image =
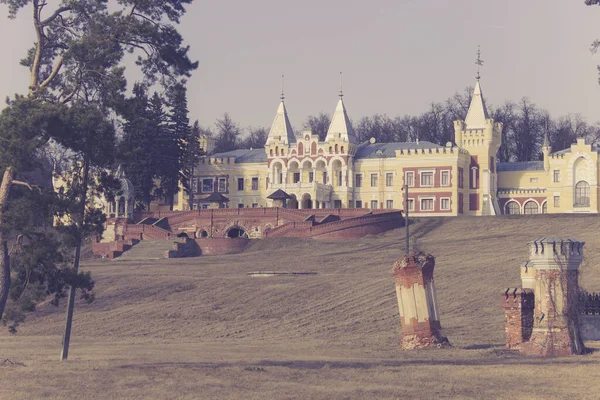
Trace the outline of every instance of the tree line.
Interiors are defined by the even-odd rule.
[[[498,153],[498,161],[527,161],[540,159],[542,146],[546,135],[554,151],[566,149],[580,137],[585,138],[590,143],[595,143],[600,137],[600,123],[589,124],[580,114],[571,114],[555,118],[534,103],[526,96],[519,101],[507,101],[499,106],[488,106],[488,115],[497,122],[503,123],[503,143]],[[398,142],[422,140],[444,145],[449,142],[454,142],[454,120],[465,120],[474,87],[467,87],[461,93],[457,93],[441,102],[433,102],[426,111],[418,115],[408,115],[392,117],[381,113],[363,117],[353,122],[354,129],[360,142],[364,142],[374,137],[377,142]],[[216,143],[215,152],[222,152],[242,148],[259,148],[264,146],[269,131],[264,128],[249,128],[245,131],[226,114],[216,121],[214,132],[205,128],[204,133],[214,136]],[[305,118],[301,129],[309,129],[321,139],[325,139],[330,122],[330,115],[323,112]]]

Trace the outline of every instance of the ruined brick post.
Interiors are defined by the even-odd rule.
[[[502,295],[502,305],[505,311],[505,322],[506,344],[506,349],[520,349],[522,343],[529,340],[533,326],[534,298],[533,289],[508,288]]]
[[[530,257],[529,263],[535,270],[535,277],[534,294],[535,298],[533,331],[529,342],[523,344],[522,351],[527,354],[545,356],[579,354],[583,353],[583,345],[579,331],[578,310],[578,269],[582,260],[584,242],[568,239],[560,239],[542,238],[529,243]]]
[[[435,259],[431,254],[420,253],[407,255],[395,262],[392,272],[394,276],[402,330],[402,339],[401,344],[403,349],[425,348],[431,346],[441,346],[449,344],[447,339],[442,336],[433,277]]]

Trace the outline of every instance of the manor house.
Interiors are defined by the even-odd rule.
[[[264,148],[238,150],[205,156],[194,170],[194,208],[221,207],[236,208],[273,206],[275,200],[270,199],[275,192],[287,198],[287,208],[314,209],[331,208],[404,209],[404,185],[408,185],[408,206],[411,216],[443,216],[553,213],[598,213],[598,149],[579,140],[568,149],[552,153],[547,141],[543,145],[543,161],[499,163],[495,158],[502,141],[502,125],[489,117],[478,78],[465,120],[454,121],[455,141],[444,146],[425,141],[378,143],[373,140],[360,143],[355,134],[341,94],[324,141],[309,130],[297,134],[293,132],[282,96]],[[189,208],[187,195],[182,189],[177,197],[176,209],[185,210]]]

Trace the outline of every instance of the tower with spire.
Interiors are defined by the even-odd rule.
[[[288,116],[284,100],[284,76],[282,75],[281,93],[280,102],[265,144],[265,148],[268,157],[283,155],[289,154],[289,149],[296,141],[296,139],[291,125]]]
[[[464,187],[469,191],[469,210],[476,215],[494,215],[500,213],[496,198],[497,185],[496,158],[497,153],[502,143],[502,123],[496,122],[489,116],[480,83],[480,68],[483,64],[480,51],[478,48],[476,61],[477,69],[476,81],[467,115],[464,121],[460,120],[454,121],[455,137],[455,142],[457,146],[469,152],[471,159],[469,171],[464,171]]]
[[[325,140],[327,143],[335,145],[344,146],[348,149],[349,154],[354,154],[358,143],[356,135],[349,118],[343,100],[343,87],[342,74],[340,71],[340,84],[339,99],[335,110],[332,116]]]

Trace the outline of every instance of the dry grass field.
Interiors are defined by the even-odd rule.
[[[507,287],[520,285],[519,265],[528,259],[526,241],[545,236],[574,238],[587,241],[580,282],[588,290],[600,290],[600,217],[533,216],[519,217],[432,219],[419,221],[412,227],[421,249],[437,256],[435,275],[442,325],[453,348],[405,352],[399,349],[400,329],[391,266],[402,253],[404,230],[398,230],[357,240],[328,242],[300,239],[276,239],[253,242],[244,253],[236,255],[138,262],[92,261],[83,265],[97,280],[97,300],[91,305],[77,304],[69,362],[58,362],[64,309],[44,305],[29,317],[16,336],[0,331],[0,399],[66,398],[71,399],[264,399],[511,398],[552,399],[600,397],[600,351],[583,356],[546,359],[525,357],[504,350],[503,310],[500,306],[500,293]],[[245,273],[258,270],[316,271],[314,276],[248,277]]]

